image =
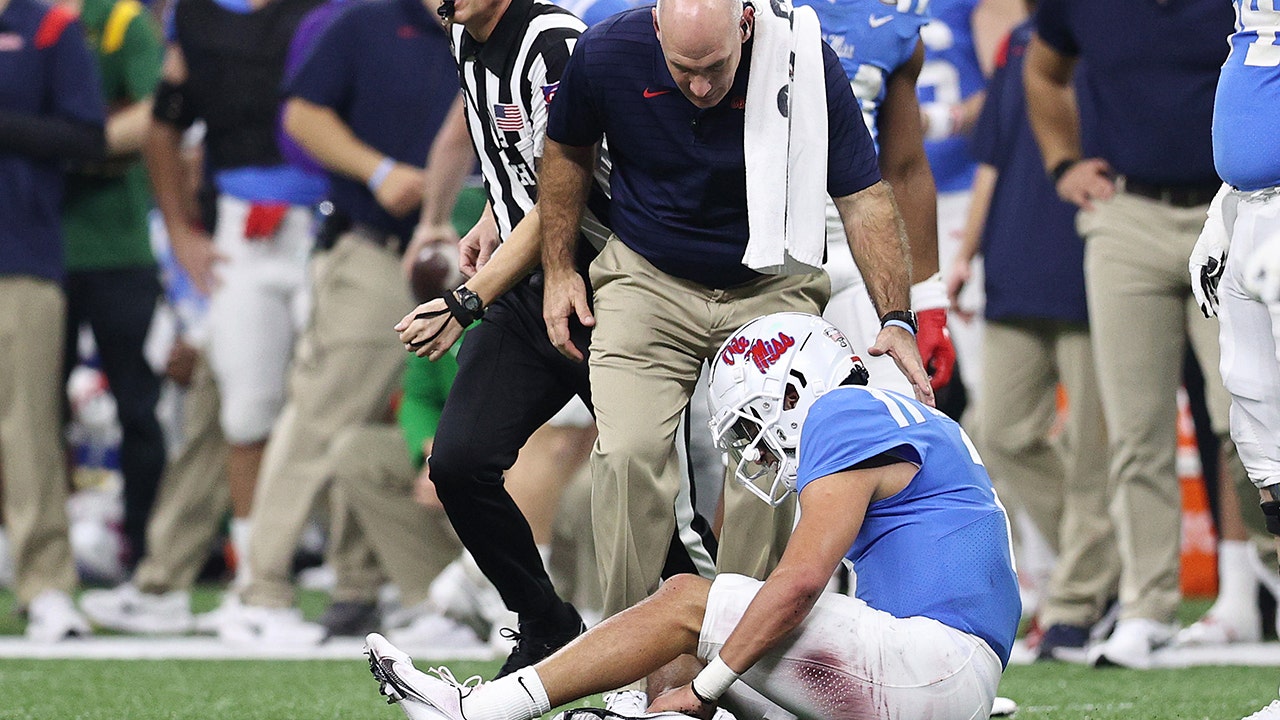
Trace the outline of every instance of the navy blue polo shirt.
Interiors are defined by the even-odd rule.
[[[1096,102],[1096,137],[1091,145],[1121,174],[1162,185],[1199,185],[1217,182],[1212,156],[1211,125],[1215,91],[1220,69],[1228,53],[1226,39],[1234,29],[1232,4],[1223,0],[1040,0],[1036,15],[1036,31],[1047,44],[1065,55],[1082,58],[1088,63],[1080,79]]]
[[[589,146],[606,136],[613,167],[611,177],[611,227],[621,240],[662,272],[711,287],[731,287],[759,276],[740,263],[748,238],[743,140],[745,100],[752,43],[747,43],[731,90],[718,105],[701,111],[684,97],[667,69],[647,6],[618,14],[585,31],[566,67],[550,111],[547,136],[569,146]],[[838,197],[861,191],[880,180],[874,145],[864,124],[848,80],[835,53],[823,43],[829,125],[828,194]]]
[[[1087,321],[1083,266],[1084,245],[1073,227],[1077,208],[1059,198],[1044,170],[1042,156],[1028,120],[1022,76],[1025,52],[1034,28],[1029,20],[1012,32],[1004,58],[989,82],[984,108],[973,134],[972,145],[977,161],[994,167],[999,172],[985,225],[982,241],[985,270],[985,318],[995,321],[1042,319],[1083,323]],[[1087,116],[1091,109],[1087,101],[1082,101],[1081,112]]]
[[[285,82],[284,93],[334,110],[361,141],[397,161],[423,168],[431,144],[459,91],[457,72],[443,28],[419,0],[378,0],[352,4],[330,23],[297,73]],[[332,171],[330,196],[336,208],[355,221],[397,235],[406,242],[419,218],[416,212],[397,220],[379,205],[363,182]]]
[[[52,116],[71,121],[101,126],[104,122],[104,109],[97,69],[80,23],[66,8],[54,8],[34,0],[12,0],[0,15],[0,111],[33,116]],[[28,275],[58,281],[64,276],[63,244],[60,228],[64,178],[60,160],[37,161],[25,156],[0,150],[0,275]]]

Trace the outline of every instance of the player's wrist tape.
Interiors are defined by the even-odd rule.
[[[1280,536],[1280,501],[1273,500],[1260,503],[1265,519],[1266,529],[1273,535]]]
[[[370,192],[376,193],[393,169],[396,163],[391,157],[383,157],[367,181],[366,184]]]
[[[739,677],[739,673],[735,672],[725,664],[718,654],[692,681],[690,687],[695,696],[704,703],[716,703],[719,699]]]
[[[918,313],[923,310],[942,308],[948,307],[948,300],[946,288],[940,273],[936,273],[928,278],[912,285],[910,289],[910,300],[912,309]]]

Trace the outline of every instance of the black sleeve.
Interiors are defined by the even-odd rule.
[[[60,159],[86,161],[102,160],[105,156],[106,146],[104,129],[99,125],[76,122],[57,117],[37,116],[5,111],[0,111],[0,151],[13,153],[39,160],[55,160]]]

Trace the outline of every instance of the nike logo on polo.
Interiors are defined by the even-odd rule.
[[[646,88],[643,92],[643,96],[647,99],[656,97],[667,94],[671,92],[670,90],[654,90],[650,88]]]
[[[879,17],[872,15],[869,18],[869,23],[872,28],[878,28],[886,24],[892,20],[894,16],[890,15]]]

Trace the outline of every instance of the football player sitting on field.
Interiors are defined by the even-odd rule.
[[[800,718],[952,719],[987,718],[1015,635],[1021,608],[1010,553],[1007,519],[973,444],[955,422],[908,396],[866,387],[867,371],[842,334],[823,319],[802,313],[779,313],[755,319],[735,331],[716,354],[711,376],[712,432],[736,466],[736,479],[771,504],[798,491],[801,517],[779,565],[764,582],[725,573],[712,582],[692,575],[674,576],[647,600],[603,622],[546,660],[491,683],[457,682],[446,667],[423,673],[380,635],[368,635],[366,652],[381,689],[412,719],[531,720],[566,702],[631,683],[683,654],[694,655],[707,664],[691,683],[657,697],[648,710],[709,718],[721,702],[741,720],[763,717],[773,703]],[[830,576],[846,558],[857,570],[856,597],[822,593]],[[597,717],[610,717],[606,710],[577,711]]]

